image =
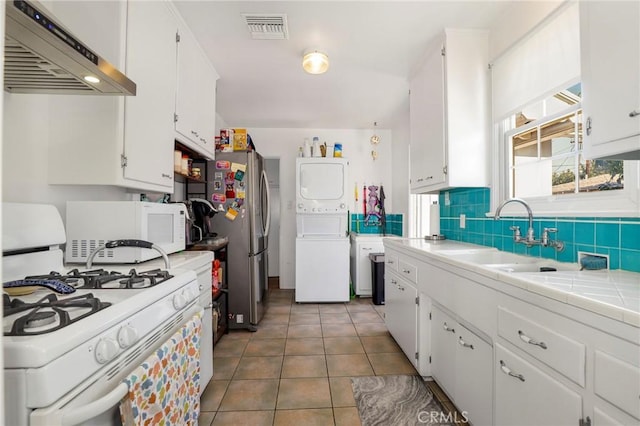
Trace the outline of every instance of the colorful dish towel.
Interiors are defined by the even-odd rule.
[[[202,324],[201,319],[202,311],[197,314],[151,355],[124,380],[129,389],[128,395],[121,400],[120,409],[122,422],[124,426],[143,425],[197,425],[200,408],[200,336]]]

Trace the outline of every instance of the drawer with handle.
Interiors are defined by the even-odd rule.
[[[550,329],[537,322],[512,312],[501,306],[498,309],[498,334],[503,338],[568,378],[580,386],[585,387],[585,373],[586,351],[585,345]]]
[[[385,254],[385,268],[390,270],[397,271],[398,271],[398,257],[396,253],[386,251]]]
[[[596,349],[594,364],[594,390],[597,395],[619,408],[640,420],[640,370],[637,358],[634,366],[627,362],[602,351]]]
[[[512,352],[497,343],[495,347],[495,403],[494,424],[499,425],[571,425],[578,424],[578,419],[582,418],[582,396]]]
[[[413,283],[417,283],[417,267],[414,265],[404,260],[398,260],[398,268],[397,270],[400,276],[404,278]]]

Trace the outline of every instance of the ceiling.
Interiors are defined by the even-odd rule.
[[[518,2],[500,1],[230,1],[202,1],[174,0],[176,6],[208,55],[219,75],[217,94],[217,112],[229,126],[243,127],[298,128],[340,128],[359,129],[372,128],[375,121],[379,128],[391,128],[395,120],[408,110],[408,78],[422,58],[428,45],[445,27],[470,28],[488,28]],[[287,15],[289,38],[285,40],[252,40],[241,13],[283,13]],[[303,52],[311,47],[326,52],[331,60],[327,74],[313,76],[305,73],[301,66]]]

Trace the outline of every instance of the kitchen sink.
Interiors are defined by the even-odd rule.
[[[563,271],[575,271],[579,270],[578,264],[552,262],[536,261],[530,263],[513,263],[491,264],[484,264],[483,266],[505,272],[513,273],[524,272],[538,272],[542,273],[546,272]]]
[[[492,251],[487,250],[483,251],[456,253],[453,252],[448,254],[451,258],[459,261],[485,265],[506,264],[532,264],[540,261],[539,258],[528,257],[512,253],[499,251]]]

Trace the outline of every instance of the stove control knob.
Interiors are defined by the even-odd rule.
[[[195,299],[197,297],[191,289],[185,289],[183,293],[183,295],[187,301],[190,301]]]
[[[105,338],[100,340],[97,344],[95,348],[95,355],[96,359],[100,364],[104,364],[112,359],[118,354],[119,350],[119,345],[114,339],[110,338]]]
[[[137,340],[137,333],[136,329],[128,325],[122,327],[118,332],[118,342],[120,347],[124,349],[134,344]]]
[[[183,308],[189,302],[183,294],[176,294],[173,298],[173,305],[176,310],[179,310]]]

